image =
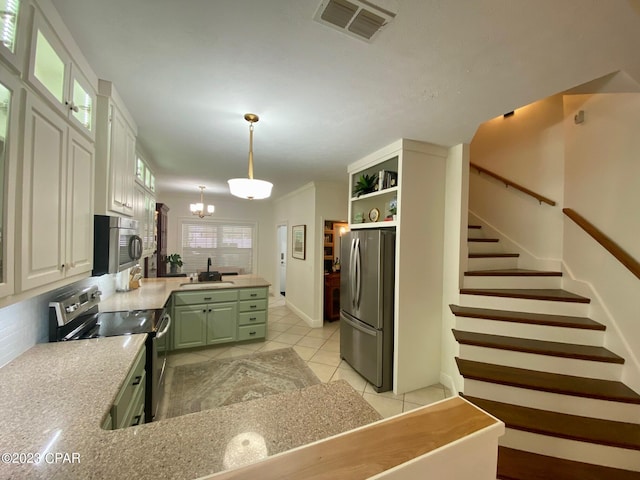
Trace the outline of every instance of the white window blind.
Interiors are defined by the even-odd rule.
[[[236,271],[240,274],[248,274],[253,272],[254,250],[256,225],[251,223],[235,223],[226,221],[209,221],[184,219],[182,223],[182,258],[183,262],[182,273],[193,273],[206,270],[208,257],[212,260],[211,271],[232,272]]]

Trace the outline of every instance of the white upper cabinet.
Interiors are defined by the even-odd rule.
[[[36,8],[34,15],[28,77],[30,83],[82,132],[91,139],[95,139],[95,115],[96,95],[95,90],[74,62],[62,43],[42,14]]]
[[[77,274],[91,272],[93,257],[93,206],[94,150],[93,145],[76,132],[54,111],[35,95],[28,93],[26,103],[24,134],[24,152],[22,176],[22,215],[20,279],[21,290],[26,290],[55,282]]]
[[[21,34],[26,24],[27,16],[26,2],[23,0],[0,0],[0,57],[13,69],[19,72],[21,68],[21,60],[25,47],[26,36]]]
[[[96,153],[96,214],[111,215],[116,214],[134,216],[134,191],[136,160],[136,126],[111,82],[99,80],[99,92],[97,100]]]

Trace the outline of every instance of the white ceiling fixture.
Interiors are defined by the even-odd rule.
[[[200,202],[194,204],[190,204],[190,210],[193,215],[196,215],[200,218],[204,218],[206,216],[210,216],[214,213],[215,209],[214,205],[207,205],[206,212],[205,211],[203,196],[204,189],[207,187],[203,186],[199,186],[200,192]]]
[[[236,178],[228,180],[230,191],[233,196],[251,200],[268,198],[271,194],[273,184],[267,181],[256,179],[253,176],[253,124],[259,121],[258,115],[250,113],[244,114],[244,119],[249,122],[250,126],[249,157],[248,162],[248,178]]]
[[[369,42],[387,25],[394,19],[396,14],[388,9],[374,4],[366,0],[323,0],[315,14],[314,19],[320,23],[324,24],[356,38]]]

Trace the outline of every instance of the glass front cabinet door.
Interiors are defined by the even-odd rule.
[[[19,31],[21,31],[25,23],[24,6],[24,0],[0,0],[0,56],[18,72],[21,67],[22,52],[24,49],[24,36],[19,36]]]
[[[28,79],[33,86],[85,134],[94,139],[95,110],[96,96],[95,90],[76,65],[53,30],[40,13],[36,9],[34,17]]]

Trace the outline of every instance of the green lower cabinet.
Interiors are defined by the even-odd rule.
[[[235,290],[231,289],[227,290],[188,292],[180,292],[173,295],[173,310],[170,346],[174,349],[183,349],[241,341],[247,341],[265,338],[267,327],[268,289],[264,287]]]
[[[224,303],[208,305],[207,320],[207,345],[230,342],[236,340],[237,310],[237,302],[231,303]]]
[[[174,343],[173,348],[177,349],[197,347],[206,345],[207,337],[207,305],[195,305],[191,306],[185,306],[175,307],[174,312],[173,337]]]

